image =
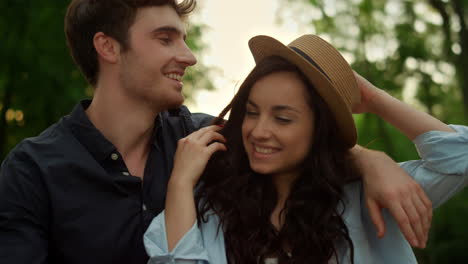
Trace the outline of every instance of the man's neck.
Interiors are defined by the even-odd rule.
[[[122,156],[131,174],[135,176],[143,177],[144,169],[150,148],[150,142],[154,127],[154,121],[159,112],[149,109],[145,104],[135,102],[115,92],[110,93],[107,91],[96,91],[95,95],[91,103],[86,112],[90,120],[97,129],[115,146]]]

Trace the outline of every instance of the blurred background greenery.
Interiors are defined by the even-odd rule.
[[[353,68],[379,87],[383,88],[393,95],[437,117],[447,123],[468,124],[468,36],[467,20],[468,0],[463,0],[280,0],[283,11],[278,13],[279,23],[301,16],[310,18],[309,25],[316,33],[330,41],[342,52]],[[0,103],[0,153],[2,158],[23,138],[36,135],[70,111],[78,100],[92,96],[92,90],[85,82],[69,56],[63,33],[63,19],[68,1],[45,0],[39,1],[17,0],[0,1]],[[435,212],[430,238],[426,250],[416,250],[419,261],[426,264],[445,263],[468,263],[468,229],[465,224],[468,219],[468,191],[458,195]],[[359,143],[368,147],[385,151],[397,161],[416,159],[417,155],[411,143],[397,131],[371,114],[356,116],[359,133]],[[209,73],[211,69],[202,64],[192,68],[185,81],[185,92],[190,101],[197,89],[213,89]],[[205,48],[201,40],[205,25],[191,24],[188,43],[199,57]]]

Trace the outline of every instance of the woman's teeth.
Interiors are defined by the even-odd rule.
[[[255,146],[255,151],[262,154],[269,154],[273,152],[273,149],[271,148],[266,148]]]

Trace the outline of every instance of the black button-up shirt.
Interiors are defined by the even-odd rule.
[[[210,121],[211,117],[204,115],[191,115],[184,106],[171,114],[167,112],[161,113],[157,118],[143,180],[130,174],[116,147],[103,136],[92,124],[85,113],[90,101],[84,101],[77,105],[71,114],[63,118],[37,137],[24,140],[7,156],[2,165],[0,177],[0,264],[20,264],[51,263],[70,264],[79,263],[120,264],[145,264],[148,259],[143,246],[143,234],[154,217],[161,212],[164,207],[167,182],[171,172],[177,140]]]

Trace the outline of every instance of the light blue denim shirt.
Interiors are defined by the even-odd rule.
[[[435,208],[439,206],[464,188],[468,183],[468,127],[451,125],[457,133],[431,131],[418,136],[414,141],[421,159],[400,163],[400,166],[404,169],[422,186]],[[345,185],[346,204],[343,218],[349,230],[349,234],[354,244],[354,256],[356,264],[370,264],[379,263],[398,264],[417,263],[411,247],[402,234],[396,222],[388,212],[384,210],[384,219],[387,229],[384,238],[378,238],[367,209],[363,195],[363,188],[360,181]],[[172,251],[168,251],[166,236],[164,211],[155,218],[144,235],[144,243],[150,259],[148,263],[153,264],[173,263],[214,264],[226,264],[223,231],[217,232],[219,218],[215,215],[210,215],[207,222],[200,225],[196,223],[191,228],[183,237]],[[350,248],[338,246],[339,258],[340,263],[349,263]]]

